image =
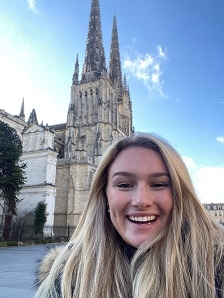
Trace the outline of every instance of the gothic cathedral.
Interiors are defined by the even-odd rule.
[[[24,101],[19,116],[13,116],[0,109],[0,120],[6,122],[17,130],[22,139],[24,151],[23,158],[27,165],[27,182],[20,195],[23,200],[23,206],[33,205],[42,200],[47,203],[48,219],[47,224],[61,226],[75,226],[85,205],[93,176],[102,154],[110,144],[118,139],[133,133],[132,118],[132,106],[126,78],[122,76],[116,16],[113,16],[112,35],[111,39],[109,67],[107,69],[106,65],[102,34],[99,0],[92,0],[89,20],[89,24],[84,65],[79,79],[79,59],[77,54],[71,89],[71,94],[66,123],[49,126],[39,125],[34,109],[26,123],[24,113]]]

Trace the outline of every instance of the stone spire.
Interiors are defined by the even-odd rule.
[[[78,83],[79,77],[79,66],[78,53],[76,57],[75,70],[73,75],[72,84],[74,85]]]
[[[25,117],[24,106],[24,97],[23,99],[20,112],[19,117],[21,119],[25,121]]]
[[[106,66],[104,49],[103,44],[102,37],[101,18],[100,13],[99,0],[92,0],[91,7],[89,22],[88,36],[87,39],[85,59],[82,76],[82,82],[88,82],[95,79],[99,78],[106,70]]]
[[[33,123],[38,124],[38,122],[36,112],[34,108],[30,114],[28,121],[28,124],[32,124]]]
[[[118,37],[117,24],[116,17],[115,14],[113,18],[112,37],[111,41],[110,58],[109,73],[109,77],[111,81],[114,85],[117,91],[118,96],[118,100],[121,100],[122,96],[122,77],[121,66],[120,57],[119,44]]]
[[[126,75],[124,73],[124,78],[123,83],[124,81],[123,86],[124,91],[127,91],[128,90],[127,85]]]

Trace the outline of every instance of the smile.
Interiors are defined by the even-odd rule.
[[[138,223],[146,223],[150,224],[154,222],[155,221],[157,217],[154,215],[150,215],[152,216],[130,216],[128,217],[130,221]]]

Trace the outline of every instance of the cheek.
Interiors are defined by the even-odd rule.
[[[167,200],[166,205],[166,211],[168,214],[170,218],[172,216],[173,208],[174,203],[173,200],[172,194],[170,194]]]
[[[167,196],[167,205],[169,209],[172,209],[173,207],[173,197],[171,192],[169,192]]]
[[[113,213],[122,212],[126,204],[126,200],[124,194],[123,194],[115,189],[107,189],[106,192],[107,197],[107,201],[110,211],[110,213]]]
[[[113,193],[110,189],[106,189],[106,192],[107,204],[110,214],[110,216],[113,210],[113,206],[115,205],[114,201],[114,197]]]
[[[173,205],[174,205],[173,201],[173,197],[171,192],[166,193],[165,195],[165,193],[161,196],[159,197],[157,202],[159,207],[163,212],[163,213],[168,215],[170,217],[172,215],[173,209]]]
[[[106,193],[107,195],[107,199],[108,205],[111,207],[109,208],[113,208],[116,207],[119,203],[119,198],[116,192],[117,191],[115,191],[112,189],[108,189]]]

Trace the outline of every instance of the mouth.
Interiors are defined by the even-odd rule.
[[[128,216],[128,218],[131,222],[139,224],[149,224],[149,225],[155,222],[157,218],[157,216],[153,215],[149,216]]]

